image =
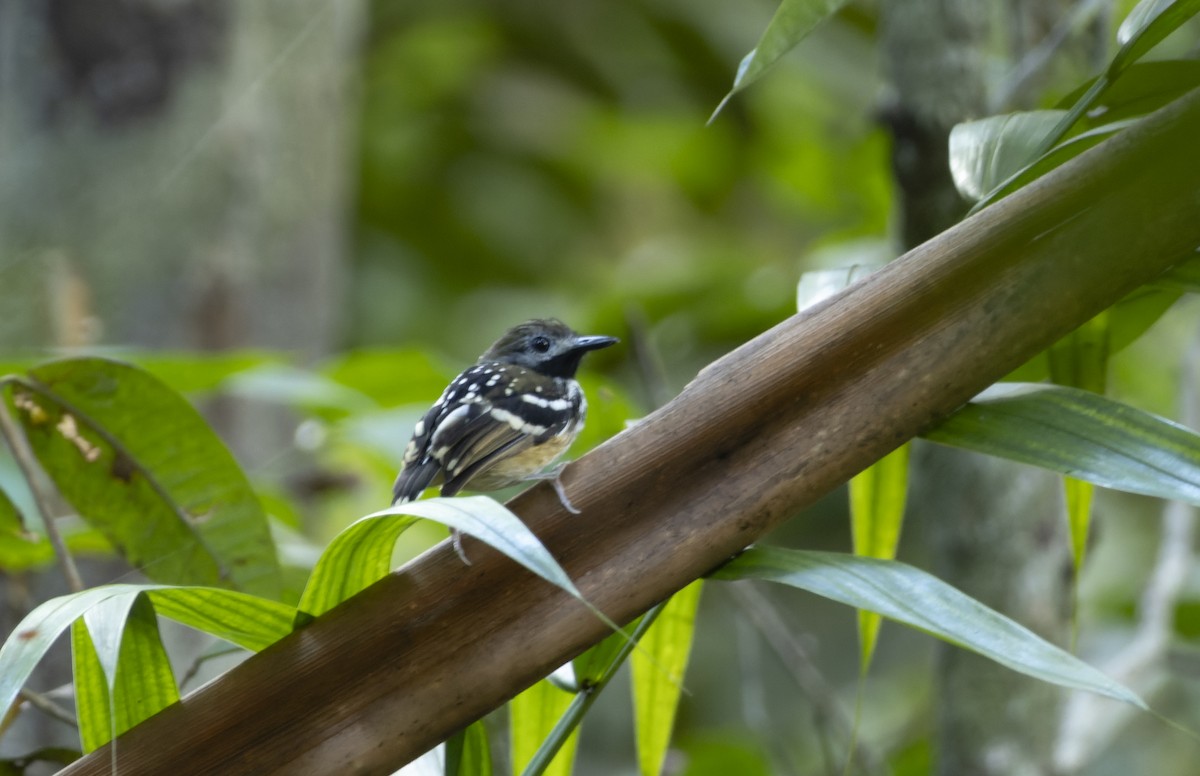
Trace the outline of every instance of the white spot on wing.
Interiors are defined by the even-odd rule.
[[[455,427],[465,422],[471,410],[468,406],[461,406],[454,409],[443,418],[434,430],[431,439],[431,447],[438,448],[446,448],[438,452],[433,453],[434,457],[440,459],[445,453],[448,448],[444,441],[452,435]]]
[[[525,393],[521,398],[523,401],[537,406],[555,411],[564,411],[570,408],[573,403],[570,398],[551,399],[547,399]]]
[[[492,417],[499,422],[506,423],[515,430],[527,435],[535,436],[545,433],[548,429],[544,426],[526,422],[522,418],[515,414],[499,408],[492,408],[491,413]]]

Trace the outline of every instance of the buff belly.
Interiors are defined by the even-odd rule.
[[[469,490],[490,491],[514,485],[539,472],[554,462],[566,452],[576,435],[572,434],[561,434],[542,443],[532,445],[515,456],[503,458],[471,479],[465,486]]]

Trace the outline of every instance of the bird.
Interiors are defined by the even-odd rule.
[[[551,479],[565,508],[576,514],[557,477],[562,467],[544,471],[564,454],[584,426],[587,408],[586,398],[575,376],[584,354],[616,344],[620,340],[610,336],[582,336],[557,319],[534,319],[510,328],[481,355],[475,364],[458,375],[416,424],[393,488],[393,506],[416,500],[428,487],[440,484],[442,497],[453,496],[463,490],[494,491],[532,479]],[[453,533],[454,549],[467,564],[459,533]]]

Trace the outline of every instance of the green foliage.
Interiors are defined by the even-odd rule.
[[[97,358],[79,358],[52,362],[30,369],[27,377],[11,377],[12,401],[36,457],[62,494],[87,521],[105,533],[126,559],[152,579],[169,583],[228,585],[270,597],[278,595],[281,578],[265,517],[249,483],[226,448],[186,400],[147,373],[129,365]]]
[[[83,751],[90,752],[176,701],[179,696],[174,676],[159,634],[155,608],[144,595],[112,597],[97,604],[72,623],[71,641],[74,666],[76,705]]]
[[[475,722],[446,742],[445,776],[491,776],[493,770],[486,728],[482,722]]]
[[[542,680],[518,695],[509,703],[510,727],[511,767],[513,774],[526,773],[528,767],[573,701],[573,695],[555,686],[550,681]],[[572,771],[578,740],[579,729],[575,728],[566,738],[547,764],[536,771],[551,776],[569,776]]]
[[[343,531],[326,549],[314,569],[300,601],[299,609],[309,615],[318,616],[388,573],[395,541],[418,517],[438,522],[477,538],[505,554],[531,571],[579,599],[584,600],[574,584],[536,537],[512,512],[488,497],[475,496],[455,498],[437,498],[400,505],[364,517]]]
[[[1195,0],[1144,0],[1122,23],[1118,36],[1122,45],[1103,74],[1075,92],[1067,110],[1037,111],[989,117],[956,126],[951,135],[950,164],[958,191],[975,202],[973,212],[1001,198],[1136,122],[1138,118],[1180,96],[1200,81],[1195,62],[1148,63],[1136,64],[1141,57],[1200,11],[1200,3]],[[1066,142],[1062,142],[1075,127],[1081,127],[1081,133]],[[1103,116],[1102,125],[1085,117]]]
[[[1048,151],[1093,107],[1102,94],[1135,63],[1168,36],[1200,11],[1200,3],[1195,0],[1143,0],[1121,23],[1117,36],[1121,46],[1105,71],[1073,105],[1052,131],[1047,135],[1034,157]]]
[[[24,618],[0,649],[0,708],[7,709],[37,664],[62,632],[97,607],[113,606],[127,612],[134,607],[134,599],[144,595],[153,606],[156,613],[252,650],[261,649],[290,632],[295,613],[294,608],[240,592],[217,588],[181,588],[156,585],[107,585],[52,599],[42,604]],[[116,666],[119,655],[122,628],[121,617],[114,623],[105,623],[100,663]],[[145,666],[152,675],[147,679],[126,676],[128,682],[154,682],[160,670],[153,663]],[[115,670],[104,669],[104,674],[112,676]],[[139,663],[130,664],[138,671]]]
[[[998,384],[924,436],[928,439],[1035,465],[1109,488],[1200,504],[1200,435],[1180,425],[1086,391],[1042,385]]]
[[[365,56],[357,245],[347,341],[359,347],[315,365],[299,366],[283,354],[253,351],[213,354],[119,352],[145,371],[100,358],[9,362],[12,404],[41,464],[87,525],[64,528],[70,551],[115,551],[156,581],[236,587],[104,586],[42,604],[0,648],[0,708],[6,707],[55,638],[71,626],[82,740],[89,751],[172,701],[178,693],[153,622],[158,614],[256,651],[372,583],[437,537],[416,515],[472,532],[570,592],[574,585],[512,514],[485,498],[424,502],[363,517],[320,548],[352,516],[382,505],[414,421],[455,372],[487,344],[497,322],[554,313],[598,334],[638,328],[638,371],[611,378],[621,356],[600,353],[583,376],[592,414],[575,454],[617,433],[642,411],[631,396],[668,394],[701,364],[791,312],[793,277],[809,263],[865,253],[846,238],[883,239],[893,210],[887,138],[873,123],[877,106],[871,12],[852,6],[785,65],[780,57],[846,4],[838,0],[784,1],[739,69],[719,122],[702,127],[740,43],[709,4],[605,8],[602,19],[583,19],[569,6],[499,18],[486,6],[377,4]],[[1196,2],[1145,2],[1122,26],[1120,50],[1102,76],[1080,86],[1050,110],[983,118],[955,129],[949,159],[960,189],[982,208],[1104,141],[1200,83],[1195,60],[1141,61],[1146,53],[1200,9]],[[1196,502],[1200,487],[1196,435],[1131,407],[1075,391],[1033,387],[1011,396],[984,395],[929,436],[1054,469],[1109,487]],[[1041,678],[1138,702],[1122,688],[922,572],[901,564],[762,548],[750,551],[720,573],[777,578],[863,609],[862,661],[870,660],[880,612]],[[671,746],[683,754],[686,775],[776,772],[761,738],[697,729],[696,716],[679,711],[681,680],[691,644],[695,599],[675,597],[656,626],[648,615],[636,631],[637,759],[643,773],[658,773]],[[253,475],[271,516],[288,525],[284,570],[293,581],[308,575],[298,608],[289,607],[266,517],[246,477],[198,414],[175,391],[233,396],[260,406],[285,407],[301,419],[295,445]],[[575,660],[575,697],[541,682],[512,707],[514,763],[544,770],[633,649],[633,640],[617,633]],[[852,484],[855,550],[871,557],[894,555],[905,481],[895,460]],[[1184,293],[1200,289],[1195,259],[1108,311],[1101,340],[1113,354],[1142,335]],[[50,564],[54,552],[19,490],[0,491],[0,568],[11,573]],[[1021,370],[1020,376],[1097,389],[1094,327],[1082,330]],[[448,772],[489,773],[492,765],[482,725],[472,725],[447,748]],[[896,773],[924,773],[932,757],[928,739],[907,736],[890,763]],[[1082,564],[1092,489],[1071,479],[1072,543]],[[326,478],[305,493],[293,484],[304,465]],[[629,51],[614,55],[609,40],[631,41]],[[854,271],[833,269],[843,287]]]
[[[764,579],[800,588],[851,606],[874,612],[990,658],[1014,670],[1061,686],[1102,694],[1144,709],[1146,705],[1135,693],[1008,618],[988,608],[923,571],[899,562],[832,553],[757,547],[746,551],[716,573],[717,580]]]
[[[853,478],[849,485],[851,525],[854,551],[856,555],[880,559],[894,559],[898,546],[907,497],[911,445],[905,444]],[[859,612],[860,659],[861,671],[865,674],[873,656],[880,625],[880,617],[872,612]]]
[[[1050,378],[1057,384],[1081,389],[1102,395],[1106,392],[1109,355],[1109,316],[1103,312],[1049,349]],[[1090,483],[1067,476],[1064,480],[1064,491],[1075,571],[1077,576],[1082,568],[1090,531],[1094,486]]]
[[[976,201],[981,200],[1025,168],[1046,135],[1053,129],[1067,112],[1060,110],[1042,110],[988,117],[954,126],[950,136],[950,163],[955,186],[963,196]],[[1095,138],[1098,143],[1103,136]]]
[[[632,673],[635,727],[640,773],[644,776],[656,776],[663,771],[692,646],[703,582],[698,580],[671,597],[656,620],[639,643],[641,647],[632,654]]]
[[[714,112],[713,117],[717,115],[731,97],[759,79],[775,64],[778,59],[792,49],[818,25],[844,5],[847,0],[783,0],[756,46],[742,60],[738,67],[733,86]]]

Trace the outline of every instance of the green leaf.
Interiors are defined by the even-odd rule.
[[[1200,505],[1200,435],[1178,424],[1089,392],[1055,386],[1003,383],[989,389],[924,436],[932,441],[965,448],[1053,470],[1100,486]]]
[[[61,633],[90,608],[103,600],[119,595],[121,591],[114,586],[88,589],[71,595],[54,598],[38,606],[19,623],[0,648],[0,710],[8,709],[41,658]]]
[[[910,452],[911,446],[906,443],[852,479],[849,484],[851,522],[854,553],[859,556],[893,560],[897,550],[904,514],[907,491]],[[860,611],[858,619],[860,648],[860,670],[864,675],[871,663],[880,625],[880,617],[871,611]]]
[[[262,650],[290,633],[297,609],[292,606],[252,595],[220,588],[155,586],[144,589],[158,614],[254,652]]]
[[[703,580],[697,580],[673,595],[639,643],[639,649],[632,653],[631,664],[639,770],[642,776],[657,776],[663,771],[692,645]]]
[[[1184,59],[1139,62],[1127,68],[1116,82],[1109,85],[1093,102],[1091,109],[1081,118],[1077,125],[1090,128],[1145,115],[1164,106],[1200,85],[1200,61]],[[1096,79],[1091,79],[1061,99],[1057,107],[1066,109],[1076,103],[1092,86]]]
[[[1167,4],[1160,0],[1144,0],[1129,15],[1119,30],[1118,39],[1122,45],[1104,72],[1074,104],[1054,129],[1046,137],[1034,156],[1040,156],[1047,152],[1065,136],[1081,117],[1093,108],[1100,97],[1129,68],[1146,53],[1194,15],[1200,11],[1200,0],[1175,0]]]
[[[592,687],[599,682],[610,667],[613,660],[625,647],[626,641],[622,634],[614,633],[587,650],[572,662],[575,679],[576,689]]]
[[[124,585],[103,586],[55,598],[43,603],[21,621],[0,648],[0,709],[9,706],[42,657],[64,630],[94,607],[112,599],[131,599],[145,593],[157,613],[252,650],[261,649],[290,632],[296,609],[289,606],[243,593],[220,588],[182,588],[158,585]]]
[[[477,721],[453,736],[446,743],[444,773],[448,776],[491,776],[493,771],[486,727],[482,721]]]
[[[1110,355],[1119,352],[1134,342],[1150,328],[1182,296],[1179,286],[1187,282],[1187,268],[1180,264],[1181,276],[1175,277],[1161,276],[1150,284],[1139,288],[1127,295],[1106,311],[1108,326],[1108,347]],[[1037,382],[1050,376],[1049,350],[1045,350],[1005,377],[1005,382]],[[1196,275],[1200,278],[1200,263]]]
[[[1080,134],[1053,148],[1013,174],[1008,178],[1001,181],[978,200],[969,212],[974,213],[1019,189],[1137,122],[1137,119],[1129,119],[1100,126]]]
[[[52,362],[30,370],[30,379],[18,379],[13,388],[13,401],[35,454],[64,497],[76,507],[82,517],[107,535],[131,563],[157,582],[227,586],[274,598],[280,591],[280,571],[264,514],[246,478],[228,450],[186,400],[151,375],[133,366],[97,358],[81,358]]]
[[[960,194],[971,200],[980,200],[1029,164],[1037,156],[1036,151],[1044,139],[1066,113],[1060,110],[1040,110],[993,116],[958,124],[952,128],[949,139],[949,162],[954,184]]]
[[[622,640],[620,649],[613,654],[609,664],[596,681],[575,694],[570,704],[533,756],[523,776],[535,776],[544,772],[560,750],[574,734],[583,718],[612,678],[665,608],[667,602],[660,602],[638,619],[631,636]]]
[[[1049,351],[1050,378],[1058,385],[1081,389],[1102,395],[1106,392],[1109,349],[1109,313],[1099,314],[1053,345]],[[1070,530],[1073,562],[1077,576],[1082,567],[1090,525],[1094,486],[1090,483],[1067,476],[1064,480],[1064,493]]]
[[[384,576],[391,570],[391,560],[395,543],[399,536],[419,518],[405,514],[390,514],[365,516],[349,526],[337,535],[320,556],[308,579],[298,605],[299,611],[312,616],[319,616]]]
[[[974,213],[1136,122],[1143,113],[1156,109],[1188,91],[1200,76],[1194,65],[1146,63],[1144,71],[1135,71],[1135,61],[1200,10],[1200,0],[1177,0],[1164,10],[1159,0],[1149,0],[1139,5],[1122,26],[1124,43],[1103,74],[1072,95],[1068,109],[991,117],[954,127],[951,138],[951,166],[957,188],[968,198],[978,200],[970,212]],[[1105,123],[1072,139],[1069,143],[1058,144],[1081,120],[1090,115],[1102,118]],[[997,174],[1007,169],[1009,175],[989,178],[987,171],[994,168]],[[1012,117],[1022,117],[1017,125],[1006,127]]]
[[[113,724],[107,679],[85,622],[80,618],[71,623],[71,640],[74,693],[82,752],[90,752],[104,745],[112,736]]]
[[[154,608],[146,596],[135,594],[110,598],[94,607],[72,625],[72,642],[76,664],[83,672],[82,685],[87,688],[77,707],[82,747],[87,753],[96,749],[179,699],[178,689],[160,637]],[[96,666],[104,682],[96,687]]]
[[[710,122],[714,119],[733,96],[757,80],[785,54],[811,33],[820,23],[837,12],[848,0],[783,0],[757,44],[743,59],[739,65],[732,88],[713,112]]]
[[[927,573],[904,563],[835,553],[754,546],[715,573],[718,580],[761,579],[790,585],[856,608],[870,610],[974,652],[1027,675],[1068,688],[1093,692],[1146,709],[1145,703],[1136,694],[1070,654]]]
[[[1071,477],[1063,477],[1064,494],[1070,535],[1073,564],[1077,580],[1084,562],[1090,529],[1095,486],[1085,481]]]
[[[1128,15],[1118,29],[1117,39],[1121,46],[1109,69],[1123,71],[1200,11],[1200,0],[1142,0]]]
[[[418,518],[429,519],[476,537],[588,605],[574,584],[533,533],[506,507],[485,496],[434,498],[400,505],[363,517],[344,530],[331,542],[317,563],[301,598],[299,610],[316,617],[381,578],[390,571],[392,551],[397,537]]]
[[[573,701],[574,695],[559,689],[547,680],[542,680],[513,698],[509,705],[512,773],[522,773],[538,752],[543,742],[550,734]],[[570,776],[578,741],[578,727],[566,740],[542,773],[558,776]]]

